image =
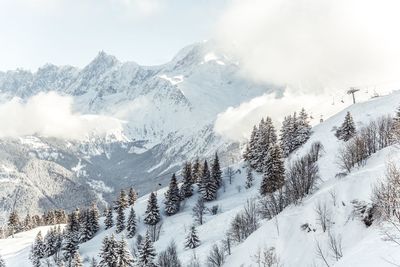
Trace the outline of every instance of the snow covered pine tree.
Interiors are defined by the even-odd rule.
[[[157,198],[154,192],[153,191],[150,195],[148,202],[147,207],[145,214],[144,222],[149,225],[155,225],[161,220],[160,213],[157,201]]]
[[[356,129],[355,124],[350,112],[347,112],[344,121],[341,126],[337,129],[335,136],[340,140],[342,140],[346,142],[352,138],[356,133]]]
[[[271,149],[270,154],[265,163],[265,167],[263,175],[263,179],[261,183],[260,192],[262,196],[268,193],[272,193],[279,189],[283,186],[284,182],[284,175],[285,171],[281,148],[277,145],[274,145]]]
[[[197,231],[194,225],[192,225],[190,230],[186,238],[185,246],[186,248],[193,249],[199,246],[200,245],[200,241],[198,235],[197,236]]]
[[[176,176],[177,175],[173,174],[169,185],[169,188],[165,194],[165,211],[168,216],[175,214],[179,211],[180,203],[180,196]]]

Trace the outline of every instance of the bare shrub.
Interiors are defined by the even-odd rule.
[[[375,209],[375,205],[374,204],[365,202],[365,201],[354,200],[350,202],[353,206],[353,215],[357,217],[364,222],[364,223],[367,227],[371,226],[374,220]]]
[[[336,206],[337,202],[337,194],[335,190],[333,189],[329,191],[329,194],[331,198],[333,205]]]
[[[204,203],[204,201],[202,197],[199,197],[192,211],[193,211],[193,216],[195,221],[202,225],[204,221],[204,215],[206,211],[206,207]]]
[[[255,255],[253,255],[253,262],[255,262],[256,263],[258,267],[278,267],[283,266],[280,262],[280,260],[276,253],[275,247],[265,247],[262,249],[258,248],[258,249]]]
[[[393,143],[392,133],[393,127],[393,119],[388,114],[387,116],[383,116],[372,122],[360,129],[359,133],[351,139],[339,150],[338,163],[341,169],[349,173],[354,166],[364,166],[368,157],[377,151],[386,147]]]
[[[326,202],[319,202],[316,204],[315,211],[317,215],[317,222],[321,227],[323,231],[324,232],[325,232],[329,229],[331,222],[331,212],[330,210],[327,206]]]
[[[225,254],[223,248],[222,248],[216,244],[214,244],[207,258],[207,266],[210,267],[218,267],[222,266],[225,261]]]
[[[328,256],[327,256],[322,248],[320,243],[318,242],[320,241],[316,241],[316,251],[317,257],[321,259],[327,267],[330,267],[330,265],[328,261]]]
[[[334,235],[333,233],[329,232],[328,234],[329,240],[328,240],[331,253],[332,257],[337,261],[339,261],[339,259],[343,257],[342,244],[342,240],[341,235]]]
[[[176,245],[174,241],[171,241],[166,250],[159,253],[158,258],[158,267],[181,267],[182,265],[178,257],[177,253],[177,249]]]
[[[398,222],[400,222],[400,169],[393,163],[389,163],[387,167],[386,174],[386,179],[375,187],[373,190],[372,201],[376,208],[376,216],[381,219],[385,220],[394,219]]]
[[[232,167],[228,167],[225,172],[225,174],[229,181],[229,184],[233,184],[232,183],[235,173],[234,169]]]
[[[187,265],[187,267],[201,267],[200,261],[195,251],[193,251],[193,254],[190,259]]]
[[[282,211],[288,204],[288,200],[286,195],[282,189],[279,190],[273,193],[267,194],[259,199],[258,205],[258,209],[260,214],[262,218],[271,219]]]
[[[317,141],[312,144],[311,147],[309,154],[312,159],[312,161],[317,162],[324,151],[324,148],[321,142]]]
[[[320,179],[319,174],[319,169],[314,156],[310,153],[305,156],[291,163],[287,172],[286,179],[286,193],[287,197],[291,203],[296,203],[302,200],[302,198],[311,193],[316,187],[316,182]]]
[[[229,237],[233,242],[240,243],[246,239],[249,235],[256,231],[259,225],[258,211],[254,200],[247,200],[246,204],[243,211],[239,212],[234,218],[231,223],[230,228],[228,232]]]

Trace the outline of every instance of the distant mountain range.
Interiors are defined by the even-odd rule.
[[[24,100],[39,93],[54,91],[59,94],[74,97],[74,110],[83,114],[97,114],[111,116],[124,121],[123,132],[99,138],[89,138],[84,141],[75,141],[35,136],[26,136],[18,138],[3,138],[0,142],[0,183],[2,187],[0,194],[0,212],[7,212],[14,209],[24,212],[33,212],[56,208],[71,208],[94,200],[100,202],[109,201],[113,191],[133,185],[141,195],[155,189],[159,183],[165,185],[173,171],[177,171],[183,161],[197,157],[208,157],[217,151],[221,154],[223,162],[231,161],[233,156],[237,159],[239,146],[216,135],[213,126],[217,115],[231,107],[275,89],[271,86],[258,84],[248,80],[241,75],[240,64],[217,49],[213,42],[202,42],[183,48],[169,63],[158,66],[141,66],[133,62],[121,62],[113,56],[100,52],[92,62],[82,69],[69,66],[58,66],[47,64],[33,73],[23,70],[0,72],[0,86],[2,103],[18,96]]]

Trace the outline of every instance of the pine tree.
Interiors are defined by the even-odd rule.
[[[280,132],[280,143],[281,147],[284,157],[287,157],[291,153],[293,148],[292,141],[294,137],[294,121],[291,115],[289,115],[284,118]]]
[[[127,223],[127,237],[130,238],[134,237],[134,236],[136,233],[137,222],[136,221],[136,214],[133,208],[131,207]]]
[[[254,159],[256,163],[256,167],[255,165],[257,171],[262,172],[264,166],[263,165],[266,159],[267,156],[268,158],[270,148],[277,143],[277,138],[276,131],[273,125],[272,120],[270,117],[265,118],[267,119],[261,121],[258,128],[258,137],[256,147],[256,151],[257,157]]]
[[[116,232],[118,233],[122,232],[125,228],[125,216],[124,207],[122,202],[118,202],[120,203],[116,210],[117,214],[116,221]]]
[[[79,238],[78,233],[69,231],[67,230],[66,234],[65,235],[65,240],[63,246],[64,256],[64,260],[70,265],[73,256],[78,249],[79,247]]]
[[[133,266],[134,262],[135,262],[133,257],[129,250],[128,245],[125,239],[121,238],[123,239],[119,242],[118,255],[119,260],[118,261],[118,267],[129,267]]]
[[[189,233],[188,234],[186,238],[185,247],[191,249],[193,249],[199,246],[200,245],[200,241],[198,235],[197,236],[197,231],[194,225],[192,225]]]
[[[79,246],[80,225],[79,220],[79,210],[76,210],[70,214],[67,226],[66,227],[65,241],[63,246],[64,256],[65,261],[70,264],[74,255],[74,253],[78,250]]]
[[[201,166],[199,158],[196,158],[196,159],[193,165],[192,170],[192,175],[193,183],[197,183],[200,187],[201,180],[202,166]]]
[[[218,155],[219,154],[215,153],[215,156],[213,164],[211,170],[211,176],[215,183],[218,189],[219,188],[222,186],[222,172],[220,166]]]
[[[282,187],[284,183],[284,172],[285,172],[281,149],[277,144],[270,149],[270,154],[265,163],[265,167],[263,175],[263,179],[261,184],[260,193],[263,195],[274,192]]]
[[[200,191],[202,195],[204,200],[209,201],[215,200],[217,197],[217,186],[216,181],[211,178],[210,170],[209,170],[207,161],[206,159],[203,166],[203,170],[201,182]]]
[[[1,255],[0,256],[0,267],[6,267],[5,261],[3,259]]]
[[[191,164],[190,162],[186,162],[182,171],[183,181],[183,183],[180,189],[180,195],[182,200],[186,198],[191,197],[193,194],[193,184],[192,169]]]
[[[170,183],[169,188],[165,195],[165,211],[168,216],[175,214],[179,211],[180,201],[179,189],[178,186],[175,174],[173,174]]]
[[[45,253],[45,246],[44,241],[40,230],[37,235],[31,248],[30,255],[30,259],[32,262],[33,267],[40,267],[40,260],[46,256]]]
[[[256,169],[258,164],[258,160],[260,156],[259,153],[259,131],[257,127],[255,126],[254,126],[252,131],[249,143],[249,156],[248,154],[249,159],[248,164],[254,169]]]
[[[70,267],[83,267],[83,265],[81,257],[78,251],[76,251],[73,256],[73,259],[72,259]]]
[[[311,126],[308,121],[309,117],[304,108],[300,111],[298,121],[298,134],[296,142],[296,146],[299,147],[304,144],[308,140],[311,135]]]
[[[49,257],[54,254],[60,249],[59,240],[59,233],[58,233],[56,228],[54,227],[55,228],[50,228],[48,232],[46,234],[44,238],[45,250],[45,256],[48,257]]]
[[[92,237],[97,233],[100,227],[99,224],[99,211],[95,203],[93,203],[90,208],[89,211],[89,216],[90,228],[92,235]]]
[[[33,223],[31,215],[28,213],[25,218],[24,221],[24,230],[27,231],[33,229],[34,225],[33,227]]]
[[[147,232],[145,237],[140,247],[139,254],[139,266],[144,267],[154,267],[155,265],[154,261],[156,254],[153,244],[150,237],[149,233]]]
[[[14,233],[18,232],[20,227],[20,223],[18,213],[16,211],[12,211],[9,216],[8,221],[8,225],[11,230],[12,237],[14,237]]]
[[[105,220],[104,219],[105,229],[109,229],[109,228],[113,227],[114,224],[113,219],[113,212],[111,208],[109,206],[106,211]]]
[[[356,133],[356,129],[355,124],[351,115],[350,112],[347,112],[345,119],[340,128],[339,127],[336,133],[336,137],[340,140],[342,140],[346,142],[352,138]]]
[[[98,266],[101,267],[113,267],[118,266],[118,262],[119,258],[118,257],[119,249],[119,245],[115,238],[113,234],[110,238],[106,236],[103,240],[102,245],[99,256],[101,260],[100,261]]]
[[[251,188],[253,186],[254,180],[254,179],[251,168],[247,168],[246,180],[245,187],[247,189]]]
[[[91,224],[89,212],[88,210],[85,210],[81,212],[81,221],[80,226],[81,224],[80,237],[80,241],[81,243],[85,242],[89,240],[93,237],[93,233],[91,228]]]
[[[128,203],[131,207],[132,206],[134,205],[136,201],[138,196],[137,197],[137,192],[132,188],[129,189],[128,198]]]
[[[145,214],[144,222],[149,225],[155,225],[161,220],[160,215],[160,213],[157,201],[157,197],[153,191],[150,195],[148,202],[147,207]]]
[[[121,189],[120,194],[118,198],[116,202],[115,200],[114,210],[115,208],[116,212],[119,207],[127,208],[129,205],[129,201],[125,191]]]

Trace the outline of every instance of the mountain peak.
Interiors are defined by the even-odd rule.
[[[118,60],[115,56],[108,54],[102,50],[100,51],[99,51],[97,55],[89,64],[89,66],[92,65],[99,65],[106,66],[110,67],[120,62]]]

